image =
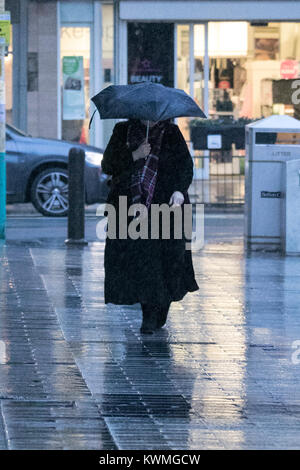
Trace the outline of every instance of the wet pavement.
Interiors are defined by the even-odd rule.
[[[63,242],[66,237],[66,219],[25,218],[8,218],[7,243],[0,248],[0,449],[298,449],[300,444],[300,358],[295,347],[300,350],[300,259],[295,257],[284,258],[275,253],[245,254],[242,241],[243,219],[241,215],[210,215],[206,219],[206,244],[204,249],[194,255],[194,265],[200,290],[189,294],[180,302],[172,303],[167,326],[153,336],[141,336],[139,332],[141,317],[139,306],[116,306],[103,304],[103,258],[104,244],[96,239],[96,218],[90,217],[87,221],[88,246],[82,249],[66,248]]]

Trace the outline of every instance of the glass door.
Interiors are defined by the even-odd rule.
[[[176,28],[176,52],[177,56],[176,73],[176,82],[175,86],[180,89],[184,90],[188,94],[190,94],[190,28],[188,24],[178,24]],[[186,141],[190,142],[189,122],[188,118],[183,117],[177,119],[177,123]]]
[[[206,114],[208,113],[208,76],[209,68],[207,46],[207,24],[197,24],[192,23],[188,24],[176,24],[176,52],[177,56],[176,79],[176,87],[182,89],[191,96]],[[206,151],[201,152],[193,150],[193,146],[190,136],[190,121],[194,118],[185,117],[176,119],[183,135],[189,146],[194,160],[194,179],[209,179],[209,159]]]

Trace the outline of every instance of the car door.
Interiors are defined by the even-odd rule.
[[[24,162],[24,157],[18,150],[16,142],[12,133],[6,131],[6,169],[7,175],[6,180],[7,202],[22,202],[24,190],[23,186],[22,177]]]

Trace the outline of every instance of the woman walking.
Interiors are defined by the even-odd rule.
[[[168,204],[172,206],[178,206],[189,203],[187,191],[192,181],[193,173],[193,162],[184,139],[177,125],[168,121],[150,122],[148,142],[145,141],[147,121],[130,120],[117,123],[102,159],[102,170],[112,177],[111,187],[107,202],[113,205],[116,211],[117,222],[120,209],[119,196],[127,196],[127,205],[142,204],[148,218],[149,232],[151,235],[151,204]],[[165,324],[171,302],[181,300],[185,294],[199,289],[194,274],[191,251],[186,249],[186,238],[176,239],[171,228],[171,235],[168,240],[163,238],[160,229],[158,238],[121,238],[118,229],[116,238],[106,238],[104,263],[105,271],[105,303],[130,305],[140,302],[143,316],[141,332],[145,334],[151,334]],[[133,220],[133,216],[127,216],[127,225]],[[144,209],[140,217],[145,217]],[[108,227],[110,222],[108,216]]]

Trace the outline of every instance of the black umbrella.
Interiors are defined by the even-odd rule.
[[[150,82],[144,82],[139,84],[129,85],[112,85],[104,89],[92,98],[100,114],[101,119],[121,118],[146,120],[155,122],[177,117],[188,116],[206,118],[204,113],[191,97],[182,90],[165,86]],[[146,135],[148,136],[149,122]]]

